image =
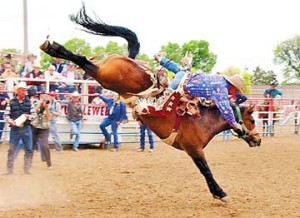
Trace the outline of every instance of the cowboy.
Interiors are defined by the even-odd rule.
[[[247,100],[247,97],[242,95],[242,89],[244,85],[244,79],[239,75],[228,76],[216,75],[212,75],[204,73],[194,73],[185,78],[184,77],[189,71],[182,69],[179,65],[172,61],[164,57],[155,56],[156,60],[158,60],[161,66],[163,66],[167,69],[175,73],[174,81],[171,81],[170,86],[172,89],[176,89],[183,93],[188,94],[192,98],[196,97],[200,97],[208,99],[213,101],[218,108],[222,115],[229,125],[233,128],[236,133],[241,134],[244,132],[241,125],[236,121],[230,102],[229,98],[235,100],[235,103],[242,103]]]
[[[118,151],[119,147],[118,134],[118,126],[122,123],[128,122],[126,107],[125,103],[124,103],[120,100],[120,96],[118,94],[114,93],[112,98],[107,98],[101,95],[98,96],[101,98],[106,104],[107,102],[108,110],[108,116],[101,122],[99,126],[105,138],[105,139],[100,142],[100,146],[103,144],[109,145],[111,142],[110,134],[108,132],[106,128],[111,125],[112,134],[114,138],[114,148],[110,150],[113,151]]]
[[[278,95],[282,96],[283,95],[282,91],[281,91],[277,89],[276,88],[278,84],[277,83],[273,81],[273,82],[270,83],[270,87],[266,89],[263,95],[266,98],[276,98],[277,94]]]
[[[158,61],[160,65],[164,67],[175,74],[174,78],[171,80],[169,84],[170,88],[174,89],[175,90],[177,88],[185,74],[190,71],[192,58],[192,54],[191,53],[187,54],[186,55],[182,60],[182,62],[184,65],[184,67],[182,67],[177,64],[169,59],[168,59],[163,56],[167,55],[165,53],[162,53],[154,55],[154,59]]]
[[[32,104],[28,97],[26,96],[27,86],[25,82],[21,82],[16,85],[14,90],[16,95],[10,102],[8,106],[6,107],[5,116],[7,123],[11,126],[10,133],[10,145],[8,153],[7,170],[7,174],[12,174],[14,165],[15,156],[15,152],[17,147],[20,140],[22,140],[25,149],[24,164],[24,172],[30,175],[30,171],[32,160],[32,132],[30,122],[36,117],[36,113]]]

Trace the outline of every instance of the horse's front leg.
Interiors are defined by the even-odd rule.
[[[227,195],[216,182],[208,165],[204,156],[204,154],[197,156],[192,158],[194,162],[200,171],[201,173],[205,178],[208,185],[209,189],[212,194],[214,198],[220,199],[222,201],[227,202],[228,200]]]

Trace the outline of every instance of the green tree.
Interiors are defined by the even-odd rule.
[[[40,61],[41,69],[44,70],[48,69],[49,65],[53,63],[54,62],[54,58],[53,57],[49,55],[44,52],[41,51],[40,54]]]
[[[166,52],[166,57],[172,60],[177,63],[179,63],[183,57],[185,55],[182,52],[182,48],[176,43],[168,43],[167,45],[163,45],[161,48],[162,53],[163,52]]]
[[[127,51],[127,45],[124,44],[123,46],[119,46],[117,42],[110,41],[106,46],[105,51],[108,54],[119,54],[127,56],[128,52]]]
[[[92,49],[89,43],[88,43],[83,39],[73,38],[64,43],[64,47],[65,47],[73,52],[77,54],[86,55],[84,56],[90,57],[92,54]]]
[[[167,58],[171,59],[177,63],[181,63],[180,62],[187,52],[192,52],[193,56],[192,68],[195,69],[200,69],[205,72],[210,72],[216,63],[217,55],[209,51],[209,43],[206,41],[202,40],[196,41],[197,40],[193,40],[191,41],[183,44],[182,48],[176,43],[167,43],[169,44],[161,47],[161,51],[166,52],[167,54]]]
[[[290,81],[294,81],[294,79],[297,79],[299,83],[300,81],[300,36],[298,35],[293,38],[282,42],[277,45],[274,50],[274,64],[278,64],[283,66],[283,75],[285,79],[285,83],[287,83]]]
[[[195,41],[197,40],[193,40],[189,42],[184,44],[183,43],[182,49],[183,55],[187,52],[191,51],[193,55],[193,60],[192,67],[198,69],[200,69],[205,72],[211,72],[211,70],[214,66],[216,63],[217,55],[209,51],[209,44],[207,41],[203,40]]]
[[[269,70],[271,71],[266,71],[262,69],[258,66],[253,70],[252,84],[255,85],[268,85],[273,82],[278,83],[277,77],[273,70]]]

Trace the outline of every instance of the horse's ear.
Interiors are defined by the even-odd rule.
[[[251,104],[248,108],[248,113],[251,114],[254,112],[255,104]]]

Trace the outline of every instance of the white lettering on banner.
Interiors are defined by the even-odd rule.
[[[108,114],[108,110],[107,106],[97,106],[83,105],[82,109],[83,111],[83,115],[98,116],[107,116]],[[67,115],[67,105],[61,105],[62,115]]]

